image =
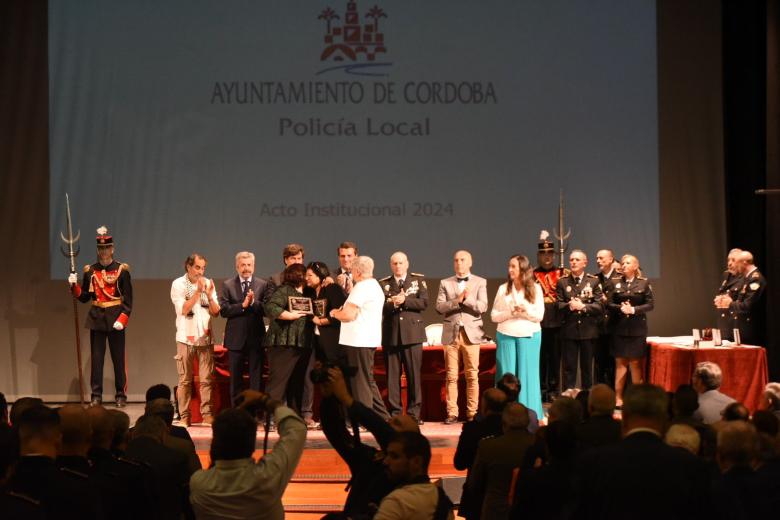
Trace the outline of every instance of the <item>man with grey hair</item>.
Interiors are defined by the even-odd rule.
[[[721,413],[725,407],[736,400],[722,393],[718,389],[720,388],[722,380],[722,373],[720,368],[716,363],[705,361],[697,364],[692,377],[692,385],[699,395],[698,401],[699,405],[698,409],[694,413],[694,419],[702,421],[705,424],[713,424],[721,420]]]
[[[699,433],[691,426],[684,424],[673,424],[667,431],[665,435],[665,441],[667,445],[685,449],[694,455],[698,455],[701,444],[701,439]]]
[[[728,296],[735,301],[738,297],[742,279],[739,261],[739,257],[743,250],[736,248],[732,248],[727,255],[727,264],[726,269],[723,273],[722,281],[713,302],[717,312],[717,322],[718,328],[721,332],[722,339],[732,341],[733,337],[732,320],[727,308],[720,305],[724,296]]]
[[[738,265],[741,276],[741,282],[738,287],[738,293],[736,298],[727,294],[722,296],[716,305],[720,309],[727,310],[731,320],[731,329],[739,329],[742,343],[753,345],[763,345],[763,313],[762,304],[767,282],[754,263],[753,255],[748,251],[742,251],[738,256]]]
[[[385,418],[390,418],[373,376],[374,355],[382,340],[382,311],[384,303],[384,295],[380,286],[373,275],[374,261],[369,256],[358,256],[352,261],[351,270],[353,286],[345,303],[341,308],[331,310],[329,316],[341,322],[339,341],[345,348],[349,365],[355,371],[350,377],[350,389],[355,400],[375,411]]]
[[[427,285],[423,275],[409,271],[409,260],[405,253],[399,251],[392,254],[390,261],[391,275],[378,281],[384,292],[382,343],[386,369],[389,411],[392,416],[401,415],[403,411],[401,384],[402,367],[406,376],[407,386],[407,404],[406,413],[414,418],[421,424],[422,389],[420,380],[422,363],[422,344],[426,339],[425,325],[421,314],[428,306],[428,296]]]
[[[236,254],[236,276],[224,282],[220,291],[219,302],[221,316],[227,319],[223,344],[229,350],[230,370],[230,391],[231,401],[234,405],[238,396],[243,389],[243,366],[248,358],[249,364],[249,387],[259,392],[261,386],[264,355],[262,342],[265,332],[263,320],[265,304],[273,287],[269,281],[254,276],[255,256],[252,252],[243,251]]]
[[[608,519],[631,518],[706,518],[712,509],[711,477],[709,468],[705,462],[685,451],[666,445],[661,438],[667,418],[668,398],[663,388],[647,384],[634,384],[626,390],[623,407],[623,441],[584,453],[578,466],[577,482],[579,501],[574,517]],[[642,496],[651,498],[643,501]]]

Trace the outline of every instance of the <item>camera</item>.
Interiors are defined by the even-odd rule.
[[[310,372],[309,376],[312,383],[317,384],[327,383],[329,379],[328,369],[332,368],[340,368],[345,378],[352,377],[357,373],[357,367],[346,367],[330,362],[323,362],[320,367],[314,369]]]

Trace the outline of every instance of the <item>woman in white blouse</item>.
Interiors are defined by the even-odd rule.
[[[491,313],[491,320],[497,324],[496,379],[500,379],[505,373],[511,373],[517,376],[521,383],[521,389],[518,401],[536,412],[538,417],[543,417],[543,413],[539,375],[540,359],[541,330],[540,323],[544,314],[544,304],[542,288],[534,280],[533,270],[527,257],[519,254],[509,258],[508,269],[508,281],[500,286],[496,295]]]

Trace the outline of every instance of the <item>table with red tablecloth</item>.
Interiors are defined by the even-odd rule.
[[[422,398],[421,416],[424,420],[435,421],[443,421],[446,415],[445,400],[446,387],[445,382],[444,347],[441,345],[423,346],[423,360],[421,372]],[[212,401],[215,414],[223,408],[229,406],[229,368],[228,351],[222,345],[215,345],[215,372],[213,376]],[[495,385],[495,344],[487,343],[480,346],[479,381],[481,394],[486,389]],[[376,351],[375,362],[375,377],[383,397],[387,398],[387,384],[384,357],[380,348]],[[190,407],[192,421],[196,423],[201,421],[197,369],[197,364],[194,364],[195,383],[193,386],[192,399]],[[459,389],[458,402],[462,417],[465,418],[465,378],[461,369],[458,384]],[[406,380],[402,377],[402,399],[406,402]],[[319,394],[315,393],[315,418],[318,414]],[[264,376],[267,375],[267,366],[264,371]]]
[[[667,343],[649,341],[648,382],[663,387],[666,391],[674,392],[680,384],[690,384],[692,374],[697,363],[707,361],[716,363],[721,369],[723,376],[720,391],[744,404],[752,411],[756,410],[765,386],[768,382],[768,369],[766,351],[761,347],[744,345],[740,346],[714,347],[711,342],[702,342],[700,348],[695,348]]]

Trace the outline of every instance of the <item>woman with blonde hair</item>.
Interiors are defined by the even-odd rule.
[[[621,259],[622,274],[612,277],[605,288],[609,308],[615,318],[614,338],[612,344],[612,353],[616,360],[615,386],[617,407],[622,405],[627,372],[630,367],[632,384],[643,383],[642,360],[647,352],[646,340],[648,327],[646,313],[652,311],[654,307],[653,291],[649,280],[641,275],[638,258],[630,254],[626,254]]]

